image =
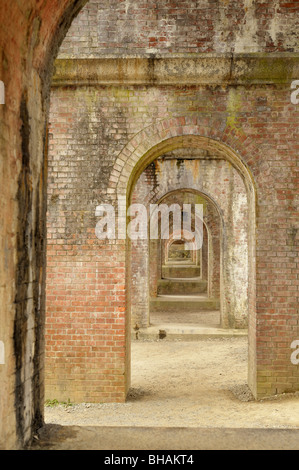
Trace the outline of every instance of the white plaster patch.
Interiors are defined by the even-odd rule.
[[[1,80],[0,83],[0,104],[3,105],[5,104],[5,86],[3,82]]]
[[[239,33],[236,38],[235,45],[235,53],[255,52],[259,52],[259,47],[257,39],[258,24],[256,16],[256,7],[252,0],[245,0],[244,6],[245,10],[245,15],[244,22]]]
[[[277,12],[279,8],[279,2],[278,0],[274,0],[275,5],[273,5],[273,7],[275,10],[275,15],[274,13],[271,23],[270,21],[269,34],[274,44],[277,44],[277,37],[281,30],[280,28],[281,26],[278,20],[278,14]]]
[[[293,365],[299,365],[299,340],[296,340],[298,341],[294,341],[291,345],[291,348],[296,350],[292,353],[291,360],[291,361]]]
[[[291,100],[292,104],[297,105],[299,104],[299,80],[294,80],[291,85],[291,89],[295,90],[291,95]]]
[[[4,365],[5,363],[5,347],[3,342],[1,340],[0,343],[0,365]]]

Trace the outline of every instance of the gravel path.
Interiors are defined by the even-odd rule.
[[[172,341],[138,341],[132,343],[132,388],[127,402],[123,404],[82,404],[70,406],[45,407],[45,417],[46,423],[65,425],[90,426],[163,426],[203,427],[264,428],[270,427],[274,428],[299,427],[299,393],[258,402],[254,401],[247,386],[247,338],[207,339],[194,342]]]

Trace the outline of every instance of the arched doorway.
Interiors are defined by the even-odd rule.
[[[255,387],[255,336],[252,327],[254,324],[255,310],[251,308],[255,303],[255,258],[253,254],[255,251],[255,206],[256,194],[253,179],[248,169],[239,156],[223,143],[197,135],[181,135],[167,139],[163,138],[160,142],[157,142],[158,136],[154,134],[152,137],[148,138],[148,142],[140,141],[140,147],[143,149],[142,156],[137,158],[138,162],[136,165],[135,153],[140,156],[140,151],[137,144],[135,152],[130,152],[130,156],[123,165],[124,170],[130,164],[132,169],[126,184],[122,175],[122,170],[118,171],[119,176],[118,181],[115,185],[118,194],[125,198],[126,195],[127,205],[129,207],[135,183],[146,167],[152,162],[162,155],[177,148],[181,149],[185,147],[202,148],[220,156],[224,160],[230,163],[239,174],[244,184],[248,200],[248,242],[250,257],[248,254],[248,305],[250,306],[249,317],[249,384],[254,394]],[[150,146],[146,152],[146,145]],[[129,161],[134,162],[133,166]]]

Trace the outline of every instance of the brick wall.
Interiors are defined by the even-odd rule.
[[[52,62],[69,25],[85,1],[60,0],[47,0],[43,3],[32,0],[13,2],[2,0],[0,7],[1,30],[0,35],[0,79],[5,84],[5,105],[0,105],[0,205],[1,209],[0,240],[0,298],[1,302],[0,323],[0,340],[4,345],[4,364],[0,364],[0,449],[21,448],[31,437],[42,422],[43,412],[44,320],[45,261],[43,244],[45,240],[44,223],[45,219],[46,167],[44,158],[47,109],[46,100],[49,96],[49,85],[52,73]]]
[[[250,0],[228,0],[224,2],[212,0],[188,0],[158,2],[154,0],[90,0],[72,26],[60,51],[60,57],[97,57],[102,55],[159,54],[180,54],[205,52],[259,52],[298,51],[297,31],[298,25],[298,2],[287,2],[283,0],[274,0],[270,1],[258,0],[254,2]]]
[[[57,233],[58,225],[52,227],[51,198],[56,195],[56,213],[62,212],[67,221],[62,229],[60,244],[66,242],[77,245],[81,262],[84,247],[88,241],[90,249],[98,254],[98,242],[88,240],[87,233],[91,236],[96,222],[92,217],[97,203],[113,199],[115,193],[126,187],[129,175],[143,155],[148,155],[151,148],[158,148],[151,154],[156,157],[162,154],[158,146],[178,136],[199,135],[225,144],[248,165],[253,176],[257,200],[256,206],[252,204],[252,189],[250,195],[249,237],[251,241],[250,291],[248,297],[250,308],[250,337],[252,341],[251,354],[255,358],[254,335],[257,334],[258,362],[250,368],[251,380],[255,384],[256,367],[261,378],[258,384],[258,395],[263,395],[297,388],[297,368],[290,363],[291,344],[298,334],[297,310],[298,306],[296,217],[298,203],[294,191],[298,184],[295,169],[297,165],[297,129],[295,125],[299,110],[290,103],[290,89],[285,85],[218,87],[121,86],[57,88],[53,91],[50,135],[50,231]],[[58,299],[51,298],[48,309],[50,318],[54,316]],[[279,335],[284,338],[282,351],[275,345]],[[257,298],[255,303],[255,258],[257,265]],[[74,229],[67,233],[70,221],[74,221]],[[98,319],[104,313],[99,305],[97,312]],[[217,194],[220,187],[217,178],[217,186],[212,192]],[[278,287],[281,282],[284,288],[282,296]],[[257,243],[255,246],[255,222],[257,226]],[[124,273],[120,282],[124,286],[126,281]],[[61,169],[67,174],[62,181]],[[52,283],[56,285],[55,268]],[[101,269],[109,269],[103,261]],[[99,283],[96,287],[101,291],[103,285]],[[66,123],[61,124],[61,113]],[[67,290],[68,284],[64,284],[63,289]],[[272,281],[269,287],[268,275]],[[63,345],[64,352],[69,349]]]

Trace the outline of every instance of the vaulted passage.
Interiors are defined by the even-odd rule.
[[[298,346],[299,337],[298,250],[298,106],[298,2],[270,1],[213,2],[209,0],[181,2],[94,0],[20,0],[16,2],[2,0],[0,7],[0,204],[2,221],[0,225],[0,396],[0,449],[24,448],[43,424],[45,398],[82,403],[124,403],[130,393],[132,372],[131,343],[137,347],[152,334],[162,347],[181,326],[191,325],[201,331],[248,332],[247,384],[255,399],[299,391]],[[150,205],[177,205],[181,219],[190,225],[184,234],[172,229],[167,238],[161,229],[158,237],[135,240],[125,235],[135,217],[130,211],[132,204],[142,204],[150,224]],[[103,206],[114,216],[109,223],[109,238],[100,238]],[[203,243],[199,246],[188,236],[202,224]],[[202,206],[202,214],[188,213],[187,204]]]
[[[182,321],[186,312],[219,311],[218,327],[229,328],[248,328],[248,285],[249,281],[248,260],[248,207],[246,189],[241,177],[230,163],[204,150],[183,148],[162,156],[149,165],[144,171],[136,184],[132,197],[134,203],[147,203],[149,207],[155,205],[175,210],[179,207],[181,212],[182,227],[189,226],[189,232],[185,229],[185,244],[180,232],[160,233],[160,239],[133,243],[132,252],[132,322],[135,327],[149,327],[149,313],[167,312],[182,310]],[[186,247],[186,239],[193,240],[197,229],[203,237],[202,245]],[[202,208],[201,220],[197,220],[194,211],[196,204]],[[184,225],[189,216],[191,220]],[[215,312],[212,316],[214,322]]]

